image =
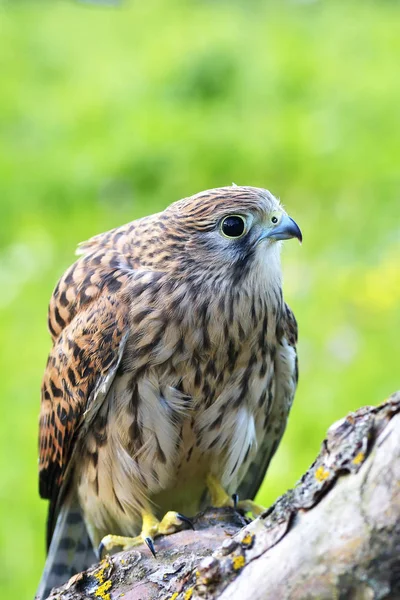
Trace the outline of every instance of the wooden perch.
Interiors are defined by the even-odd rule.
[[[362,408],[331,426],[317,459],[293,490],[289,490],[261,517],[251,522],[231,509],[210,509],[194,518],[195,531],[187,530],[157,540],[157,558],[150,557],[148,550],[142,547],[113,555],[87,571],[74,577],[50,596],[51,600],[115,599],[132,600],[168,599],[173,600],[218,599],[222,600],[345,599],[400,599],[400,391],[380,406]]]

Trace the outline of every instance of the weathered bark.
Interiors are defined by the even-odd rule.
[[[195,518],[195,531],[184,531],[157,540],[158,559],[151,558],[147,549],[140,548],[113,555],[85,573],[76,576],[51,596],[52,600],[80,600],[90,598],[137,600],[157,599],[186,600],[198,598],[227,600],[292,599],[400,599],[400,392],[378,407],[364,407],[331,426],[317,459],[293,490],[289,490],[261,517],[250,523],[231,509],[211,509]]]

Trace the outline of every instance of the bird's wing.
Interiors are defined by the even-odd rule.
[[[53,339],[53,347],[49,356],[43,380],[39,435],[39,490],[42,497],[50,499],[48,530],[48,542],[50,542],[59,504],[61,488],[68,478],[68,468],[77,433],[90,409],[94,410],[105,396],[119,365],[128,332],[128,305],[125,299],[125,290],[135,276],[135,272],[121,262],[121,256],[98,247],[97,251],[80,258],[62,277],[53,294],[49,310],[49,326]]]
[[[290,308],[285,303],[284,316],[277,332],[278,344],[274,361],[275,375],[275,395],[269,419],[272,424],[271,433],[266,435],[259,447],[257,453],[238,490],[239,497],[243,499],[251,499],[255,497],[262,483],[271,460],[279,444],[286,427],[287,419],[292,404],[298,381],[298,365],[296,348],[298,333],[297,322]]]

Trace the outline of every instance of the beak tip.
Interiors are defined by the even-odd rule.
[[[302,233],[299,227],[295,221],[290,216],[289,218],[291,222],[291,231],[293,235],[293,237],[296,237],[301,245],[303,241],[303,238]]]

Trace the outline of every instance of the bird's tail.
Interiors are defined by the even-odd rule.
[[[75,574],[87,569],[97,561],[83,518],[79,505],[74,498],[66,498],[59,512],[40,583],[37,591],[36,600],[43,600],[48,597],[52,588],[60,586],[66,582]]]

